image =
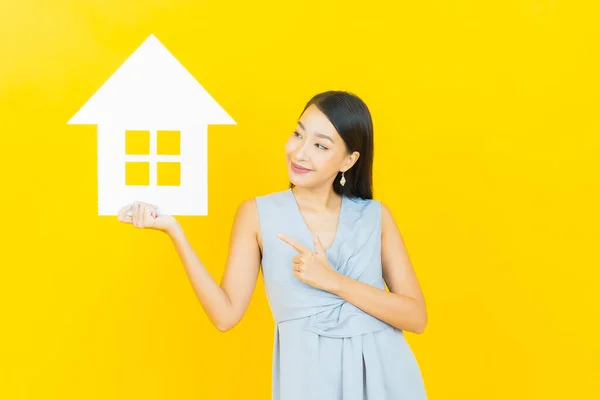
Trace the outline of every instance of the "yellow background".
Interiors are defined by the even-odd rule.
[[[332,89],[352,90],[369,104],[375,123],[375,197],[389,204],[402,231],[428,303],[429,325],[423,335],[406,334],[421,366],[430,399],[591,399],[600,397],[600,346],[598,342],[598,193],[600,113],[600,9],[597,1],[477,1],[210,1],[16,1],[2,0],[0,11],[0,170],[2,223],[0,297],[0,399],[269,399],[273,326],[261,277],[247,315],[233,331],[221,334],[209,322],[194,295],[170,241],[164,234],[119,223],[115,217],[97,217],[97,127],[67,125],[67,121],[149,35],[153,32],[239,124],[209,127],[209,216],[179,218],[196,251],[217,281],[222,277],[235,208],[245,199],[288,187],[283,147],[305,102],[316,92]]]

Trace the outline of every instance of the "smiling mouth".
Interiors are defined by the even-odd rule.
[[[303,171],[311,171],[311,170],[300,166],[297,164],[293,162],[291,162],[292,167],[295,169]]]

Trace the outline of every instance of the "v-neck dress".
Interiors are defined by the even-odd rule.
[[[261,268],[264,279],[267,297],[275,322],[272,374],[272,400],[426,400],[427,396],[419,365],[402,331],[376,318],[331,292],[315,288],[297,279],[293,273],[292,260],[297,251],[277,237],[277,233],[284,233],[314,251],[312,235],[301,213],[292,190],[288,189],[256,197],[263,248]],[[354,279],[385,290],[381,261],[381,204],[378,200],[354,198],[343,196],[336,233],[332,244],[325,253],[332,268]]]

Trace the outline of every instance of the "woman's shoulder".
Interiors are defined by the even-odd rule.
[[[239,203],[238,208],[238,212],[245,213],[245,214],[250,213],[258,215],[259,209],[281,197],[285,191],[274,191],[255,195],[254,197],[246,198]]]
[[[381,208],[381,201],[377,199],[372,199],[357,197],[353,197],[347,196],[349,203],[353,204],[355,208],[363,210],[372,210]]]
[[[279,190],[259,193],[253,198],[258,200],[269,199],[273,199],[278,198],[284,196],[288,191],[289,193],[290,189],[282,189],[284,190]]]
[[[268,192],[260,193],[256,195],[253,199],[255,201],[258,208],[268,208],[273,207],[284,204],[287,196],[290,189],[286,189],[284,190],[280,190]]]

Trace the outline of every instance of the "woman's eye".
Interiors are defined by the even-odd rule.
[[[316,143],[315,145],[319,148],[323,150],[327,150],[328,148],[320,144]],[[301,136],[300,135],[297,131],[294,131],[293,134],[297,137]],[[319,146],[321,147],[318,147]]]

